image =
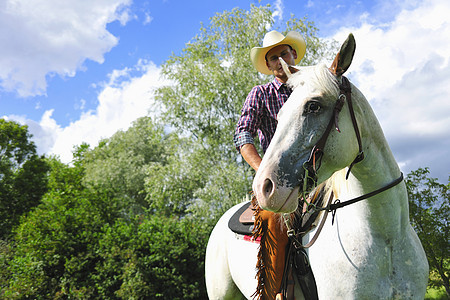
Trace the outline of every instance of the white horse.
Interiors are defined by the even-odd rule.
[[[297,68],[298,72],[291,74],[288,83],[293,89],[291,96],[279,113],[277,130],[265,155],[253,183],[253,188],[261,208],[280,213],[289,213],[297,209],[299,193],[314,186],[305,177],[305,169],[309,170],[309,176],[315,178],[316,185],[325,181],[329,194],[333,193],[335,198],[344,201],[378,190],[399,178],[401,174],[378,122],[368,102],[360,91],[352,84],[350,95],[353,108],[349,108],[349,100],[341,96],[340,85],[343,80],[342,74],[350,67],[355,47],[354,39],[351,34],[342,47],[330,69],[322,65]],[[423,299],[428,281],[428,264],[423,248],[409,221],[408,202],[405,184],[397,180],[398,184],[369,198],[336,210],[334,225],[328,217],[316,243],[309,249],[310,262],[316,280],[319,299]],[[243,240],[229,230],[227,225],[231,215],[243,205],[239,204],[227,211],[221,218],[211,234],[206,253],[205,272],[209,299],[250,299],[256,288],[255,269],[258,244]],[[334,118],[336,102],[343,98],[344,102],[337,122],[340,132],[333,129],[326,134],[327,128]],[[305,299],[297,283],[295,293],[296,299]],[[323,135],[328,135],[317,153],[315,149]],[[365,158],[353,165],[352,163],[362,150]],[[314,234],[314,230],[303,238],[303,243],[307,244]],[[344,178],[350,166],[352,165],[348,179]],[[354,110],[355,122],[351,121]]]

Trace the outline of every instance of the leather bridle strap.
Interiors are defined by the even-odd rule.
[[[334,221],[334,217],[337,209],[344,207],[369,198],[374,196],[391,188],[397,185],[404,180],[403,173],[402,172],[400,176],[387,185],[383,187],[371,192],[349,200],[342,202],[338,199],[336,199],[334,203],[326,207],[324,207],[324,209],[330,212],[332,212],[333,218],[332,224]]]
[[[340,92],[339,98],[337,100],[333,110],[333,114],[322,136],[314,146],[310,154],[309,160],[304,163],[305,167],[311,175],[315,176],[317,170],[319,169],[326,142],[331,131],[334,125],[336,130],[340,132],[338,121],[339,114],[346,100],[348,104],[351,118],[358,143],[359,149],[359,153],[350,165],[346,177],[348,179],[349,174],[354,164],[358,163],[364,159],[361,137],[358,125],[356,119],[353,107],[351,93],[351,86],[349,80],[345,76],[341,76],[342,83],[339,84]]]
[[[322,230],[328,215],[329,210],[325,210],[324,215],[323,213],[322,219],[313,237],[307,244],[302,247],[304,248],[309,248],[314,244]],[[331,192],[327,203],[327,207],[329,206],[334,196],[334,194],[335,193]]]
[[[351,118],[352,122],[355,132],[359,147],[359,152],[355,159],[354,160],[350,165],[347,172],[346,177],[347,180],[353,166],[364,159],[364,153],[363,153],[361,137],[358,125],[356,119],[353,107],[351,95],[351,88],[349,80],[346,77],[342,76],[342,82],[340,85],[340,89],[343,93],[347,99],[348,104]]]
[[[332,214],[332,225],[334,225],[334,220],[337,209],[344,207],[369,198],[381,193],[397,185],[402,182],[404,178],[402,172],[399,177],[390,183],[383,187],[371,192],[349,200],[342,202],[337,198],[334,203],[330,204],[334,196],[334,192],[331,192],[327,205],[322,208],[315,208],[315,210],[320,211],[325,211],[319,226],[315,234],[308,244],[307,243],[304,247],[301,242],[297,237],[296,229],[291,226],[290,218],[285,214],[282,215],[287,229],[287,234],[288,236],[296,247],[309,248],[314,244],[318,237],[323,227],[326,220],[327,215],[330,211]]]
[[[339,132],[338,122],[338,116],[344,104],[345,98],[340,96],[336,102],[333,112],[333,114],[330,120],[324,133],[317,143],[314,146],[311,152],[309,159],[306,164],[313,167],[313,170],[308,170],[314,174],[319,169],[320,165],[321,157],[322,157],[326,142],[331,131],[334,126]]]

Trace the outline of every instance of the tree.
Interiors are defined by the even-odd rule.
[[[205,226],[198,225],[188,219],[169,218],[161,216],[152,215],[138,222],[118,222],[106,232],[101,242],[100,252],[104,253],[105,259],[101,268],[102,274],[101,282],[111,281],[113,278],[120,278],[120,285],[114,294],[122,299],[206,299],[206,289],[204,281],[204,254],[208,235]],[[119,270],[120,277],[114,270]]]
[[[123,213],[126,202],[107,189],[85,186],[83,178],[85,172],[83,158],[88,154],[84,145],[76,150],[73,166],[67,166],[55,159],[50,159],[51,171],[49,175],[50,190],[44,197],[41,204],[23,218],[21,223],[15,230],[14,240],[15,246],[14,252],[6,245],[0,243],[0,267],[2,267],[0,285],[0,298],[15,299],[161,299],[200,299],[205,297],[206,291],[203,278],[204,274],[203,260],[208,234],[207,227],[188,218],[165,217],[158,214],[141,214],[134,216]]]
[[[48,159],[51,170],[49,177],[49,190],[43,198],[41,203],[31,212],[22,218],[21,224],[14,230],[14,239],[15,249],[11,259],[8,263],[9,277],[8,286],[3,289],[0,295],[6,298],[58,298],[65,295],[74,296],[81,293],[86,296],[94,294],[88,280],[99,259],[99,254],[95,252],[98,236],[105,224],[113,223],[120,215],[122,208],[105,192],[101,190],[88,190],[82,183],[82,178],[84,174],[82,165],[75,161],[73,167],[67,166],[56,159]]]
[[[172,170],[177,170],[177,178],[195,178],[191,183],[186,205],[198,212],[203,211],[209,216],[216,217],[231,205],[241,200],[251,187],[252,171],[240,157],[233,144],[233,135],[243,102],[252,87],[271,80],[268,76],[259,74],[253,67],[249,58],[249,52],[251,48],[260,44],[267,29],[274,24],[271,7],[257,7],[252,5],[249,12],[237,8],[214,16],[209,27],[201,27],[200,33],[191,40],[179,56],[173,55],[162,67],[162,73],[174,84],[159,89],[156,94],[156,99],[163,107],[162,121],[167,123],[178,132],[190,139],[179,152],[180,160],[173,160],[174,166],[165,168],[166,178]],[[312,22],[291,17],[282,31],[296,30],[301,32],[307,41],[307,54],[301,64],[310,64],[324,58],[331,58],[330,51],[334,46],[316,37],[317,30]]]
[[[11,229],[19,223],[20,217],[34,207],[38,205],[42,196],[47,190],[47,179],[46,174],[49,168],[44,158],[37,155],[36,151],[36,147],[31,140],[31,136],[28,132],[28,127],[12,121],[6,121],[0,118],[0,238],[5,238],[9,236]]]
[[[116,132],[112,137],[102,140],[97,147],[91,150],[87,150],[83,155],[83,162],[85,170],[84,182],[89,186],[108,190],[115,194],[115,197],[121,198],[134,213],[140,212],[151,205],[152,200],[147,197],[144,186],[146,178],[157,175],[147,169],[153,169],[165,165],[172,155],[178,142],[178,138],[176,134],[166,133],[162,125],[156,124],[149,116],[137,119],[128,130]]]
[[[436,287],[444,286],[448,296],[450,297],[449,277],[450,265],[450,251],[449,240],[450,226],[449,222],[450,216],[450,177],[447,185],[439,183],[436,178],[428,178],[429,168],[420,168],[408,174],[406,181],[409,199],[411,222],[421,241],[427,256],[431,273],[429,285]]]

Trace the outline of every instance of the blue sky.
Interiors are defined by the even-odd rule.
[[[446,16],[450,15],[450,5],[447,0],[401,1],[383,0],[345,1],[283,0],[263,1],[223,0],[211,1],[159,0],[103,0],[89,1],[33,0],[2,0],[0,6],[0,117],[28,125],[40,153],[59,155],[63,161],[70,162],[72,146],[85,142],[95,146],[99,139],[108,137],[118,130],[126,130],[133,120],[149,113],[156,113],[152,102],[154,89],[166,83],[159,75],[161,65],[173,54],[180,54],[185,45],[198,33],[202,22],[206,26],[215,14],[238,7],[248,10],[251,4],[271,5],[275,11],[274,18],[277,24],[282,24],[293,14],[300,19],[305,15],[319,27],[319,37],[341,41],[352,31],[357,41],[356,55],[348,76],[367,97],[379,119],[396,158],[404,172],[421,167],[429,166],[434,177],[445,183],[450,175],[450,67],[450,24]]]

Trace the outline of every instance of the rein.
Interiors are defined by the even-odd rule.
[[[288,236],[292,241],[296,248],[308,248],[312,246],[315,242],[320,234],[326,220],[328,213],[331,212],[332,214],[332,225],[334,225],[334,220],[337,209],[350,205],[369,198],[381,193],[397,185],[402,182],[404,178],[402,172],[400,177],[383,187],[371,192],[357,197],[352,199],[341,202],[341,199],[336,199],[332,205],[331,201],[334,195],[332,191],[326,206],[322,208],[317,208],[313,206],[312,211],[315,212],[321,211],[325,211],[319,226],[316,232],[313,237],[308,244],[302,245],[301,241],[298,239],[298,235],[295,230],[291,225],[291,223],[287,216],[283,215],[284,220],[287,228],[287,232]]]
[[[332,225],[334,222],[334,217],[337,209],[340,208],[344,207],[348,205],[356,203],[362,200],[364,200],[376,195],[389,189],[397,185],[404,180],[402,172],[401,175],[396,179],[387,185],[383,187],[371,192],[346,201],[342,202],[338,199],[336,199],[334,203],[328,206],[321,209],[319,210],[325,210],[329,212],[332,212],[333,218]]]

